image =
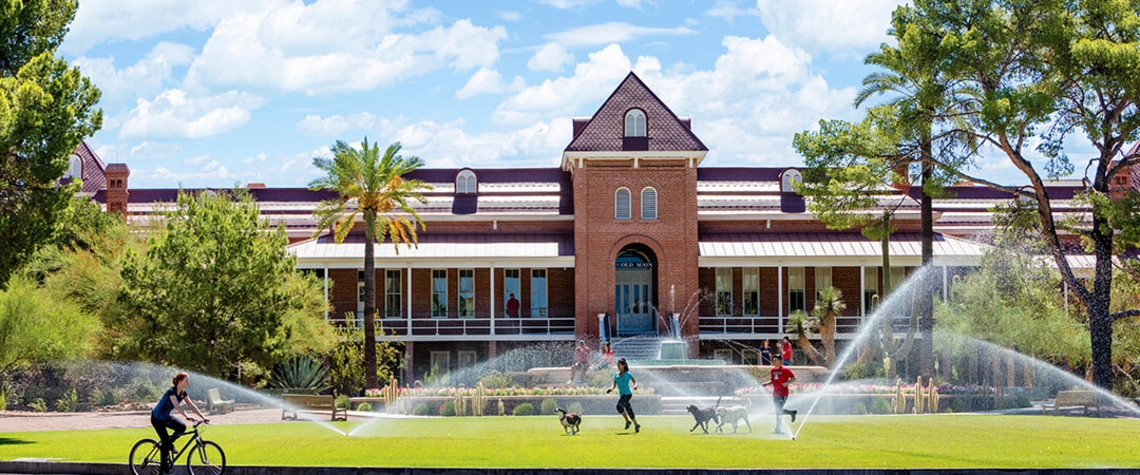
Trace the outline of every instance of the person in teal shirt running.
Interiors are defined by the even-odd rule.
[[[622,415],[625,420],[625,429],[629,429],[632,423],[636,432],[640,432],[640,424],[637,423],[634,412],[630,403],[632,395],[631,384],[633,390],[637,390],[637,383],[633,375],[629,371],[628,364],[624,358],[619,358],[617,364],[618,372],[614,375],[612,387],[606,390],[607,394],[618,388],[620,397],[616,409]]]

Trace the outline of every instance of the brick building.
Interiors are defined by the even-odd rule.
[[[621,342],[632,336],[681,335],[690,357],[719,357],[741,363],[756,361],[759,340],[779,338],[789,313],[813,308],[817,289],[832,285],[842,290],[847,311],[838,322],[839,339],[852,334],[887,278],[900,283],[920,262],[918,190],[896,190],[883,200],[902,203],[895,216],[899,231],[891,238],[892,269],[882,270],[880,243],[868,241],[857,231],[830,231],[812,216],[790,186],[800,175],[796,168],[713,168],[700,166],[708,150],[692,131],[690,119],[677,116],[632,72],[591,117],[573,120],[573,137],[558,168],[506,169],[422,169],[412,175],[434,186],[425,205],[416,205],[426,225],[416,248],[396,248],[390,243],[376,245],[377,320],[389,337],[406,342],[410,379],[437,365],[444,370],[469,366],[512,349],[542,342],[566,342],[568,363],[570,342],[584,338],[596,348],[601,340]],[[350,322],[363,311],[363,235],[350,235],[344,243],[334,243],[326,233],[314,240],[313,208],[328,193],[251,184],[249,190],[271,222],[286,224],[299,266],[323,279],[331,321]],[[935,202],[935,265],[940,268],[945,294],[952,276],[977,263],[986,246],[977,238],[992,228],[992,206],[1014,198],[1010,194],[981,187],[952,187],[954,197]],[[110,211],[125,212],[130,220],[142,220],[174,200],[177,189],[128,189],[129,170],[121,165],[104,166],[85,145],[77,155],[76,176],[87,176],[87,166],[103,170],[97,189],[83,188]],[[1059,214],[1082,212],[1072,200],[1080,182],[1054,182],[1050,195]],[[1124,186],[1137,187],[1138,173],[1127,173]],[[518,301],[518,314],[509,314],[511,295]]]

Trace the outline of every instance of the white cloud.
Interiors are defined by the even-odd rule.
[[[142,160],[147,160],[169,156],[180,151],[181,147],[175,144],[159,143],[145,141],[129,149],[131,158]]]
[[[715,6],[704,13],[705,15],[716,18],[721,18],[729,24],[733,24],[737,16],[760,16],[759,10],[755,9],[743,9],[738,7],[735,1],[729,0],[720,0],[716,2]]]
[[[506,21],[516,22],[522,20],[523,16],[521,13],[514,11],[500,11],[498,13],[500,18]]]
[[[81,2],[61,48],[65,53],[81,55],[92,46],[115,40],[139,40],[166,32],[187,29],[203,31],[217,24],[220,20],[237,12],[255,10],[281,4],[284,0],[197,0],[193,1],[175,0],[86,0]]]
[[[179,89],[170,89],[161,93],[152,101],[139,99],[135,108],[130,112],[119,133],[119,138],[169,137],[194,139],[212,136],[241,127],[249,121],[251,110],[259,108],[264,102],[262,98],[252,94],[233,91],[212,96],[198,97],[188,97],[186,93]]]
[[[521,162],[528,166],[558,166],[561,152],[571,138],[571,124],[569,119],[563,118],[545,122],[538,122],[514,131],[486,133],[471,135],[464,131],[465,122],[461,120],[442,124],[432,121],[423,121],[404,126],[394,131],[393,138],[404,146],[402,154],[420,156],[430,168],[471,166],[492,167],[518,166]]]
[[[620,46],[612,44],[599,51],[589,54],[589,61],[577,65],[573,76],[546,80],[540,84],[528,87],[501,103],[492,115],[492,120],[499,124],[520,126],[546,119],[572,117],[582,105],[592,104],[596,106],[609,95],[631,68],[631,61],[623,52]]]
[[[520,77],[516,76],[512,84],[509,85],[504,82],[502,76],[497,70],[485,68],[481,68],[472,75],[472,76],[464,86],[456,92],[456,97],[460,99],[465,99],[482,94],[499,94],[510,90],[517,91],[525,87],[525,81]]]
[[[641,0],[617,0],[617,2],[620,6],[628,8],[640,8]]]
[[[686,27],[663,28],[643,27],[621,22],[608,22],[604,23],[574,28],[560,32],[546,35],[546,39],[568,46],[591,46],[632,41],[642,37],[651,36],[672,36],[693,35],[698,32]]]
[[[489,28],[478,26],[465,19],[414,34],[396,33],[397,28],[439,20],[439,14],[408,13],[398,17],[402,7],[362,0],[326,0],[307,5],[297,1],[264,11],[235,14],[220,21],[187,74],[186,83],[191,86],[248,85],[314,94],[370,90],[446,67],[459,71],[491,66],[499,59],[498,42],[508,36],[502,27]]]
[[[184,163],[196,166],[200,166],[207,162],[211,161],[211,155],[207,154],[197,156],[188,158],[184,160]]]
[[[191,47],[177,43],[158,42],[148,54],[133,65],[120,69],[116,69],[113,56],[102,58],[79,57],[73,63],[99,87],[102,92],[100,104],[106,107],[118,106],[125,99],[152,95],[161,90],[164,84],[171,79],[171,72],[174,67],[190,64],[194,52]]]
[[[575,59],[574,55],[566,50],[561,44],[555,43],[549,43],[544,45],[528,60],[527,65],[528,69],[532,71],[539,71],[562,72],[566,64],[572,64]]]
[[[263,152],[256,155],[242,160],[242,164],[260,163],[266,161],[266,154]]]
[[[581,7],[599,3],[601,0],[536,0],[540,3],[559,9],[569,9]],[[640,8],[641,0],[617,0],[618,5],[629,8]]]
[[[902,0],[869,0],[849,1],[819,0],[801,0],[794,2],[778,0],[757,0],[757,6],[764,26],[781,41],[811,51],[836,51],[843,52],[855,49],[875,47],[888,39],[886,32],[890,26],[891,14],[898,5],[906,2]]]
[[[366,130],[375,127],[378,122],[376,117],[369,112],[344,115],[335,115],[325,118],[318,115],[308,115],[297,123],[297,128],[308,135],[334,137],[350,130]]]

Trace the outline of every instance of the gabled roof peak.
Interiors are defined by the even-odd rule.
[[[625,142],[625,113],[634,108],[642,110],[646,116],[646,132],[648,145],[639,150],[678,152],[690,151],[707,152],[707,147],[691,132],[691,127],[678,117],[641,79],[637,74],[631,71],[585,124],[576,130],[575,136],[564,152],[623,151],[627,150]]]

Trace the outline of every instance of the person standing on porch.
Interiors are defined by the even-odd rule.
[[[520,303],[513,293],[510,293],[506,308],[507,312],[507,316],[510,318],[518,318],[519,316]]]
[[[760,349],[761,361],[761,365],[767,366],[771,364],[771,351],[769,345],[769,341],[766,339],[762,341]]]

